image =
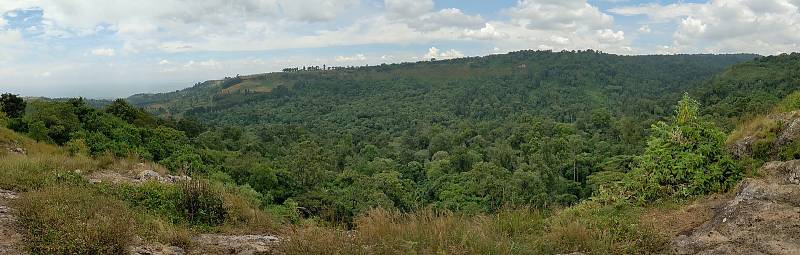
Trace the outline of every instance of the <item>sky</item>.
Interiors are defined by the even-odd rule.
[[[588,49],[623,55],[695,53],[753,53],[768,55],[800,51],[800,0],[700,0],[688,1],[640,0],[135,0],[0,0],[0,92],[11,92],[27,96],[108,98],[125,97],[135,93],[175,91],[202,81],[230,76],[278,71],[283,68],[319,65],[344,66],[418,61],[432,58],[443,59],[494,54],[527,49],[553,51]]]

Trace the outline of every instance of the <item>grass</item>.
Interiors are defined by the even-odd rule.
[[[18,212],[19,221],[22,226],[26,244],[31,252],[35,254],[124,254],[132,242],[133,236],[133,220],[130,213],[125,204],[115,199],[95,194],[92,189],[67,186],[55,186],[23,194],[14,204]]]
[[[83,185],[87,182],[80,176],[79,172],[96,167],[94,160],[83,157],[72,157],[64,155],[53,154],[51,155],[45,155],[23,156],[18,155],[4,156],[0,162],[0,188],[10,190],[21,192],[35,190],[55,185],[63,184],[67,183],[78,186]]]
[[[21,231],[28,251],[34,254],[124,254],[137,237],[147,243],[158,243],[182,247],[188,250],[193,244],[191,240],[194,235],[202,233],[273,233],[277,228],[280,221],[260,208],[247,189],[239,187],[227,187],[219,183],[202,180],[182,185],[163,184],[156,182],[111,184],[107,183],[93,184],[88,182],[83,175],[102,170],[116,172],[125,175],[135,175],[142,169],[151,169],[163,174],[167,171],[160,165],[147,162],[143,163],[134,155],[122,159],[109,155],[90,157],[55,146],[37,142],[4,128],[0,128],[0,189],[19,191],[20,197],[13,205],[21,224]],[[10,153],[7,148],[25,148],[26,154]]]
[[[350,232],[312,226],[296,227],[286,231],[287,240],[280,243],[279,250],[288,254],[547,254],[581,252],[592,254],[649,254],[662,252],[667,243],[667,237],[659,234],[654,228],[637,220],[643,209],[630,206],[609,206],[591,202],[585,202],[576,206],[550,213],[526,209],[507,209],[496,214],[467,216],[450,213],[438,213],[429,209],[407,214],[376,209],[357,219],[355,231]]]

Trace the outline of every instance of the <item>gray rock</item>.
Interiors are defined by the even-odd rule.
[[[784,162],[768,162],[759,171],[762,177],[748,179],[742,182],[735,197],[716,210],[714,216],[708,221],[686,234],[677,237],[672,240],[672,252],[676,254],[800,254],[800,187],[798,179],[800,175],[800,160]]]
[[[152,170],[142,170],[137,176],[138,179],[143,180],[148,180],[163,181],[162,176],[158,173]]]
[[[216,251],[222,254],[250,255],[265,254],[270,254],[275,244],[280,242],[280,238],[270,235],[223,235],[205,234],[199,236],[193,240],[201,251],[207,251],[209,250]]]

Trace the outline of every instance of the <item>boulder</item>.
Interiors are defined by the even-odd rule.
[[[158,173],[152,170],[146,169],[141,171],[140,171],[137,177],[140,180],[146,181],[149,180],[159,181],[163,181],[163,177]]]
[[[761,178],[750,178],[742,182],[735,197],[716,210],[712,218],[698,227],[672,240],[672,252],[676,254],[800,254],[800,160],[784,162],[769,162],[760,169]]]

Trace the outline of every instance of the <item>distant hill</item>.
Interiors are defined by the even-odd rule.
[[[720,72],[730,65],[753,59],[759,56],[750,54],[716,55],[623,56],[590,51],[573,52],[523,51],[491,56],[329,70],[281,72],[243,76],[203,82],[181,91],[157,94],[140,94],[129,97],[129,102],[162,116],[179,116],[189,115],[203,120],[242,124],[267,123],[278,121],[269,117],[273,113],[294,108],[340,110],[346,101],[348,105],[378,103],[389,97],[402,96],[406,107],[438,106],[430,109],[456,115],[476,117],[495,115],[497,110],[503,109],[505,117],[511,112],[546,116],[561,121],[572,122],[586,114],[589,109],[606,108],[615,114],[642,112],[644,118],[652,119],[670,110],[663,107],[677,100],[679,94]],[[485,107],[487,103],[494,104],[495,110],[479,109]],[[312,99],[314,104],[304,104],[303,99]],[[379,110],[371,107],[360,112]],[[335,100],[323,100],[325,96]],[[432,104],[426,100],[439,101]],[[497,102],[485,102],[490,99]]]

